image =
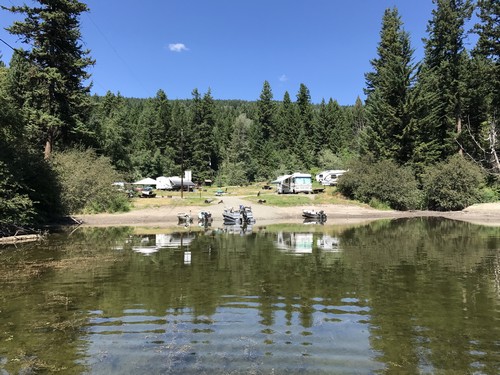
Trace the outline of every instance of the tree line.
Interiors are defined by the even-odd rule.
[[[341,106],[332,98],[313,104],[308,86],[301,84],[295,95],[285,92],[283,98],[275,98],[269,81],[264,81],[261,93],[255,101],[215,100],[209,90],[202,94],[195,87],[189,100],[170,100],[165,90],[159,89],[154,97],[145,99],[129,98],[110,92],[103,96],[91,95],[87,69],[95,63],[81,41],[79,16],[90,9],[78,0],[39,0],[37,7],[21,6],[2,7],[4,11],[22,14],[26,19],[16,22],[6,29],[29,47],[15,50],[9,65],[0,62],[0,223],[44,220],[51,215],[85,209],[86,201],[69,203],[71,194],[84,194],[71,189],[71,184],[96,188],[82,173],[99,164],[99,174],[109,176],[98,189],[106,190],[110,178],[130,180],[145,176],[178,175],[187,169],[192,170],[196,181],[210,179],[221,185],[236,185],[272,179],[281,174],[297,171],[317,171],[324,168],[349,168],[360,173],[368,172],[355,166],[389,162],[397,168],[407,168],[415,179],[417,189],[421,189],[430,170],[457,154],[464,160],[481,168],[491,189],[498,195],[497,178],[500,171],[497,134],[500,103],[500,24],[500,6],[496,0],[434,0],[435,7],[427,26],[423,60],[416,62],[411,41],[397,8],[388,8],[383,15],[377,54],[371,61],[372,70],[365,74],[365,103],[359,98],[350,106]],[[343,191],[349,197],[370,196],[370,192],[356,193],[356,183]],[[477,35],[477,43],[468,50],[463,43],[468,33]],[[92,207],[97,210],[122,207],[121,203],[108,205],[95,202]],[[465,25],[475,12],[477,21],[472,30],[465,30]],[[81,170],[82,174],[67,171]]]

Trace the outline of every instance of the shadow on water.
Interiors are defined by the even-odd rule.
[[[44,243],[0,248],[0,374],[61,372],[66,373],[277,373],[473,373],[494,374],[500,372],[500,229],[434,218],[387,220],[354,227],[341,227],[325,225],[276,225],[264,227],[182,229],[178,232],[139,235],[131,228],[83,229],[70,233],[51,234]]]

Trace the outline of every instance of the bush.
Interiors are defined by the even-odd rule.
[[[480,168],[476,165],[468,161],[459,155],[455,155],[444,162],[427,169],[424,175],[423,182],[423,186],[426,204],[429,209],[442,211],[455,210],[461,210],[471,205],[481,201],[481,187],[484,182],[484,177]]]
[[[356,160],[349,165],[349,169],[347,173],[345,173],[338,179],[337,190],[347,198],[352,199],[357,199],[357,192],[360,187],[365,179],[370,173],[370,167],[371,163],[366,161],[360,160]]]
[[[5,225],[25,225],[30,224],[33,222],[36,215],[33,203],[27,194],[23,194],[23,189],[19,183],[15,182],[6,165],[0,161],[0,226]]]
[[[341,193],[349,198],[358,200],[365,203],[376,202],[385,204],[394,209],[401,210],[415,209],[421,207],[421,193],[419,189],[415,178],[411,169],[407,167],[401,167],[389,160],[384,160],[376,163],[372,163],[363,161],[358,161],[349,168],[349,171],[339,178],[338,189]]]
[[[61,200],[66,213],[80,213],[84,212],[89,213],[106,212],[127,211],[129,208],[128,198],[124,194],[118,191],[113,187],[112,183],[121,180],[120,176],[114,168],[108,158],[98,156],[91,150],[82,151],[80,150],[72,150],[60,153],[54,153],[51,158],[52,165],[57,175],[61,188]]]

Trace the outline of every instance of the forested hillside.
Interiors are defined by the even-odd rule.
[[[80,210],[113,210],[127,205],[109,191],[99,201],[90,194],[88,199],[72,200],[71,183],[107,192],[113,180],[119,178],[130,181],[137,178],[179,174],[186,169],[192,170],[196,180],[212,179],[221,185],[236,185],[272,179],[287,172],[314,172],[324,168],[350,168],[351,175],[338,189],[348,197],[368,201],[378,199],[398,208],[460,209],[463,205],[487,199],[498,199],[499,147],[497,136],[500,101],[500,5],[497,0],[436,0],[424,41],[425,55],[422,61],[414,61],[414,48],[397,9],[387,9],[382,20],[377,54],[371,61],[372,71],[366,72],[365,103],[360,99],[344,108],[333,98],[326,98],[320,103],[312,103],[308,86],[302,83],[295,94],[286,92],[282,98],[276,98],[268,81],[264,81],[255,101],[217,100],[209,90],[203,94],[193,87],[192,97],[185,100],[169,100],[167,88],[159,88],[155,95],[148,99],[126,98],[110,91],[103,97],[90,95],[88,68],[94,64],[90,52],[82,48],[78,17],[89,9],[84,3],[74,0],[39,1],[36,6],[9,7],[2,10],[22,14],[26,21],[3,26],[29,46],[26,50],[15,50],[11,62],[0,62],[0,224],[25,224]],[[390,197],[399,195],[397,183],[376,182],[394,187],[394,191],[381,196],[381,186],[372,182],[392,168],[388,177],[414,181],[409,189],[407,184],[399,188],[413,193],[406,203],[392,202]],[[446,206],[447,196],[439,197],[443,190],[457,192],[463,199],[457,204]],[[477,36],[477,44],[465,47],[464,38],[469,31]],[[465,30],[464,25],[474,12],[478,21],[472,30]],[[103,176],[99,183],[90,181],[88,176]]]

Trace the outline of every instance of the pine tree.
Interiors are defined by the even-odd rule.
[[[253,156],[249,174],[252,179],[264,179],[269,178],[274,168],[273,155],[275,148],[275,142],[278,132],[275,122],[275,105],[273,98],[272,90],[268,81],[264,81],[263,86],[256,108],[256,121],[254,121],[250,130],[250,149]]]
[[[132,169],[132,163],[130,159],[133,154],[132,149],[134,145],[132,140],[138,137],[133,137],[131,128],[129,123],[130,121],[126,105],[125,100],[120,94],[116,95],[108,91],[103,99],[99,104],[97,109],[98,117],[96,120],[96,131],[98,143],[98,151],[102,154],[110,158],[114,166],[119,170],[126,173]]]
[[[313,135],[314,131],[313,120],[314,122],[313,108],[311,102],[310,92],[305,84],[300,84],[300,87],[296,97],[297,98],[296,105],[298,109],[299,119],[300,119],[299,126],[296,130],[297,137],[297,141],[295,145],[295,155],[303,161],[303,168],[309,168],[313,165],[314,155]]]
[[[277,148],[283,150],[287,149],[294,145],[296,141],[296,132],[299,125],[298,113],[295,106],[292,102],[288,90],[284,94],[282,102],[280,103],[277,111],[276,126],[276,137]]]
[[[214,117],[214,103],[210,88],[202,99],[197,89],[195,89],[192,94],[193,96],[192,129],[191,150],[192,148],[191,166],[195,175],[201,180],[209,178],[213,180],[216,160],[212,160],[216,154],[215,143],[213,138],[215,122]]]
[[[32,66],[29,85],[22,87],[24,91],[23,100],[25,105],[31,112],[30,117],[40,129],[43,139],[45,159],[49,157],[56,141],[61,137],[66,144],[75,138],[75,133],[84,125],[82,117],[89,105],[89,86],[84,86],[84,81],[88,79],[90,75],[85,70],[94,62],[88,57],[89,51],[82,49],[79,19],[80,14],[88,10],[86,5],[76,0],[38,0],[39,6],[32,7],[24,6],[2,7],[14,13],[25,14],[25,21],[18,21],[6,29],[12,34],[18,36],[23,43],[31,46],[31,50],[22,53]]]
[[[477,14],[479,22],[475,25],[474,29],[479,37],[476,46],[473,51],[474,61],[476,69],[471,69],[477,85],[472,88],[477,97],[476,107],[480,107],[483,111],[484,117],[478,121],[477,127],[480,128],[483,124],[487,125],[485,131],[488,141],[483,150],[486,150],[488,166],[492,168],[496,173],[500,173],[500,162],[499,158],[500,150],[500,142],[498,139],[498,134],[500,130],[500,15],[500,2],[493,0],[479,0],[477,6],[478,11]]]
[[[472,8],[469,0],[433,0],[436,5],[427,29],[429,36],[425,41],[425,55],[423,64],[418,76],[418,94],[415,105],[416,120],[414,126],[417,133],[418,149],[414,154],[414,163],[423,165],[433,163],[446,158],[459,150],[456,140],[461,131],[464,112],[466,74],[468,63],[468,56],[463,44],[464,34],[463,26],[465,21],[470,17]]]
[[[351,149],[356,153],[360,153],[360,141],[361,135],[364,131],[366,126],[366,120],[365,109],[362,101],[358,95],[354,105],[351,109],[350,114],[350,126],[352,130],[352,136],[350,144]]]
[[[170,155],[175,165],[171,170],[167,168],[173,176],[175,174],[180,175],[184,173],[183,168],[190,165],[188,162],[191,158],[191,126],[188,112],[184,103],[175,100],[172,106],[172,119],[171,126],[167,134],[166,145],[166,157]]]
[[[258,122],[260,126],[262,134],[262,140],[266,141],[270,141],[272,136],[274,138],[275,132],[274,128],[274,124],[275,106],[273,101],[273,97],[272,90],[268,81],[264,81],[263,87],[258,102],[257,100],[258,116]]]
[[[405,163],[409,157],[409,142],[406,138],[410,119],[408,104],[412,87],[415,67],[413,63],[413,49],[411,48],[409,34],[403,30],[401,18],[397,9],[393,8],[385,11],[382,22],[382,28],[380,34],[381,39],[378,46],[378,57],[370,62],[374,70],[366,74],[366,87],[365,91],[367,95],[366,106],[368,125],[365,141],[366,150],[373,154],[378,159],[392,159],[399,163]]]

